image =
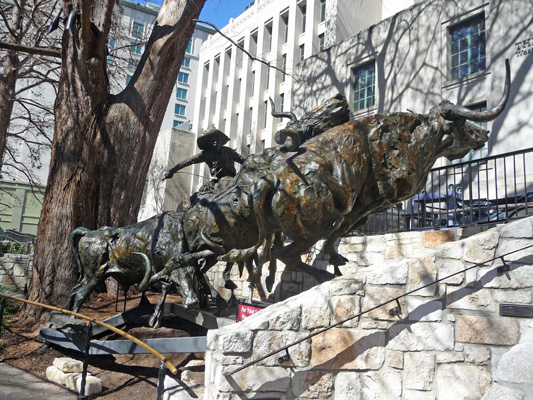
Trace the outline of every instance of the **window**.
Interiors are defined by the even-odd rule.
[[[182,122],[177,120],[174,120],[173,123],[173,127],[175,128],[182,124]]]
[[[174,113],[177,115],[181,116],[185,116],[185,112],[186,108],[185,105],[177,104],[175,104],[175,109]]]
[[[288,39],[288,20],[289,20],[288,16],[288,12],[285,13],[285,14],[281,16],[282,23],[280,28],[282,32],[283,44],[287,43]]]
[[[265,50],[266,52],[270,52],[271,51],[272,43],[272,25],[270,24],[265,26]]]
[[[138,66],[139,62],[139,59],[135,58],[130,58],[128,62],[128,67],[134,69]]]
[[[252,119],[253,111],[253,107],[251,107],[249,108],[250,128],[250,133],[252,130]]]
[[[253,98],[255,91],[255,71],[252,71],[251,86],[251,95]]]
[[[356,111],[368,108],[374,105],[375,99],[375,66],[373,60],[372,62],[361,66],[355,69],[354,74],[354,105],[353,109]]]
[[[303,5],[298,8],[300,8],[301,24],[301,33],[304,33],[306,30],[306,5]]]
[[[270,76],[270,66],[267,66],[266,71],[266,88],[268,91],[269,86]]]
[[[465,21],[449,28],[450,36],[450,59],[451,79],[458,79],[486,69],[486,49],[485,22],[483,14]]]
[[[183,67],[190,68],[190,64],[191,60],[189,57],[184,57],[184,58],[181,65]]]
[[[193,43],[192,39],[191,39],[188,44],[187,46],[186,53],[191,54],[192,54],[193,48]]]
[[[324,22],[325,21],[326,13],[326,0],[320,0],[320,22]]]
[[[139,54],[143,53],[142,52],[141,44],[134,42],[130,42],[130,46],[129,47],[130,53]]]
[[[128,75],[126,75],[126,85],[129,84],[132,78],[132,76]]]
[[[282,56],[282,63],[281,68],[283,72],[282,78],[282,82],[284,82],[286,77],[287,58],[287,56],[288,55],[284,54]]]
[[[113,55],[109,54],[110,53],[114,50],[111,50],[115,47],[115,43],[116,43],[114,38],[110,37],[108,43],[108,49],[107,63],[110,65],[112,65],[114,61],[114,59]]]
[[[319,51],[323,51],[324,49],[324,43],[325,39],[324,38],[324,34],[320,34],[318,37],[319,41]]]
[[[305,45],[303,44],[299,46],[300,50],[300,61],[303,61],[304,60],[305,52]]]
[[[136,22],[133,22],[132,31],[131,36],[137,38],[143,38],[144,30],[144,24]]]
[[[267,124],[268,110],[268,101],[265,100],[264,103],[264,107],[263,122],[263,126],[265,129]]]
[[[188,73],[180,72],[178,74],[178,82],[186,84],[188,84],[189,79],[189,75]]]
[[[179,88],[177,88],[176,93],[176,98],[186,100],[187,96],[187,89]]]
[[[284,93],[280,94],[280,111],[283,111],[284,107]]]

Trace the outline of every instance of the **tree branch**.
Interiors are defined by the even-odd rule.
[[[30,54],[48,56],[52,57],[61,58],[61,53],[59,50],[48,48],[40,48],[30,47],[22,45],[5,43],[6,42],[0,42],[0,49],[12,50],[13,51],[26,53]]]

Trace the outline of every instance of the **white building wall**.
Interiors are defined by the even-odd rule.
[[[365,0],[354,2],[350,0],[326,0],[325,21],[321,21],[321,0],[284,1],[280,0],[260,0],[221,30],[235,42],[234,44],[217,33],[204,43],[200,55],[201,72],[198,78],[198,87],[202,87],[202,94],[196,100],[193,129],[197,135],[212,125],[224,131],[232,140],[227,144],[245,156],[274,145],[273,134],[287,123],[271,116],[269,98],[273,99],[279,112],[283,102],[283,111],[294,109],[292,101],[293,70],[301,60],[300,52],[303,45],[304,59],[317,53],[320,45],[319,35],[324,35],[324,47],[331,46],[335,42],[378,22],[381,18],[381,1]],[[193,178],[193,191],[197,190],[209,176],[204,166],[196,166]],[[269,63],[278,69],[268,68],[264,63],[250,58],[237,48],[235,43],[242,45],[250,55]],[[301,18],[305,7],[305,25]],[[286,75],[281,72],[285,67]]]

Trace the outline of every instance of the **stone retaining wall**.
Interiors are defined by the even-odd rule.
[[[288,399],[437,400],[478,399],[533,399],[533,324],[530,318],[501,317],[499,304],[533,305],[533,249],[517,252],[505,258],[511,270],[499,276],[494,268],[503,264],[501,259],[474,268],[466,272],[460,272],[465,268],[533,244],[533,219],[525,219],[455,242],[441,244],[432,248],[419,247],[406,257],[395,259],[380,258],[363,267],[352,261],[345,269],[344,276],[318,286],[282,302],[272,305],[240,323],[217,330],[209,331],[206,358],[205,399],[227,400],[251,398]],[[273,351],[382,303],[456,272],[460,273],[446,280],[410,294],[400,300],[401,315],[391,316],[388,311],[398,304],[392,302],[289,348],[290,361],[280,363],[279,353],[230,376],[225,376],[237,367],[268,354]]]
[[[33,266],[33,255],[24,255],[7,253],[0,257],[0,284],[13,291],[19,294],[23,294],[26,284],[29,284],[31,273]]]

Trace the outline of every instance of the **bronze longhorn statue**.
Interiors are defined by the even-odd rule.
[[[112,275],[121,283],[143,282],[142,289],[161,281],[170,281],[179,284],[185,307],[196,307],[199,301],[195,281],[200,259],[212,264],[215,260],[236,262],[248,260],[273,234],[282,233],[288,240],[288,244],[276,247],[273,255],[291,268],[306,272],[320,282],[332,278],[333,274],[316,269],[300,261],[300,255],[320,240],[326,239],[324,250],[336,268],[347,261],[334,250],[336,240],[364,222],[369,215],[380,212],[414,195],[423,189],[429,171],[438,158],[445,157],[451,160],[461,158],[471,150],[481,148],[488,139],[488,131],[468,123],[494,120],[504,110],[510,92],[510,67],[506,60],[506,80],[503,98],[494,109],[484,112],[474,112],[446,101],[431,109],[428,114],[404,113],[378,114],[334,127],[307,140],[294,153],[282,147],[270,148],[247,158],[237,176],[217,192],[207,193],[188,206],[124,228],[104,228],[94,231],[76,229],[72,234],[75,251],[79,255],[81,282],[72,290],[69,306],[76,311],[98,282]]]

